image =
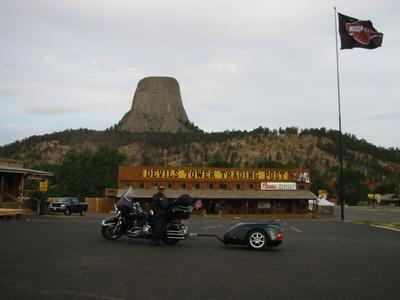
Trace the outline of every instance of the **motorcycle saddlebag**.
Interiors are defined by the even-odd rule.
[[[192,196],[186,195],[188,194],[184,194],[182,195],[174,201],[174,204],[177,206],[185,206],[187,207],[192,205],[193,201],[191,197]]]
[[[192,199],[189,195],[185,194],[183,195],[182,195],[173,202],[170,206],[168,212],[168,217],[171,219],[187,219],[190,217],[192,210]]]
[[[191,206],[187,207],[182,206],[179,206],[175,207],[170,207],[168,213],[168,218],[171,219],[188,219],[190,216],[192,211],[192,207]]]

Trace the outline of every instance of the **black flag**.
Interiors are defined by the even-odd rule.
[[[341,49],[363,48],[370,49],[374,49],[381,46],[383,38],[383,34],[378,32],[373,26],[372,22],[368,20],[360,20],[338,13],[339,25],[339,32],[341,40]]]

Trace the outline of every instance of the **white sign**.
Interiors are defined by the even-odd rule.
[[[273,190],[277,191],[278,190],[296,190],[296,183],[294,182],[261,182],[261,190]]]
[[[257,208],[262,209],[269,209],[271,208],[271,204],[270,201],[266,200],[260,200],[262,201],[258,201],[258,203]]]

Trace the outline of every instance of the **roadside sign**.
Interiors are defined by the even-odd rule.
[[[319,198],[326,198],[328,194],[326,189],[320,189],[319,188],[318,193]]]
[[[39,191],[42,192],[46,192],[48,188],[48,184],[47,180],[41,180],[39,183]]]

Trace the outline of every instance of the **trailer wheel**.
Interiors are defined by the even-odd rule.
[[[254,250],[258,250],[266,247],[268,243],[268,237],[265,232],[259,229],[254,229],[256,230],[251,231],[248,236],[247,239],[247,243],[248,247]]]

